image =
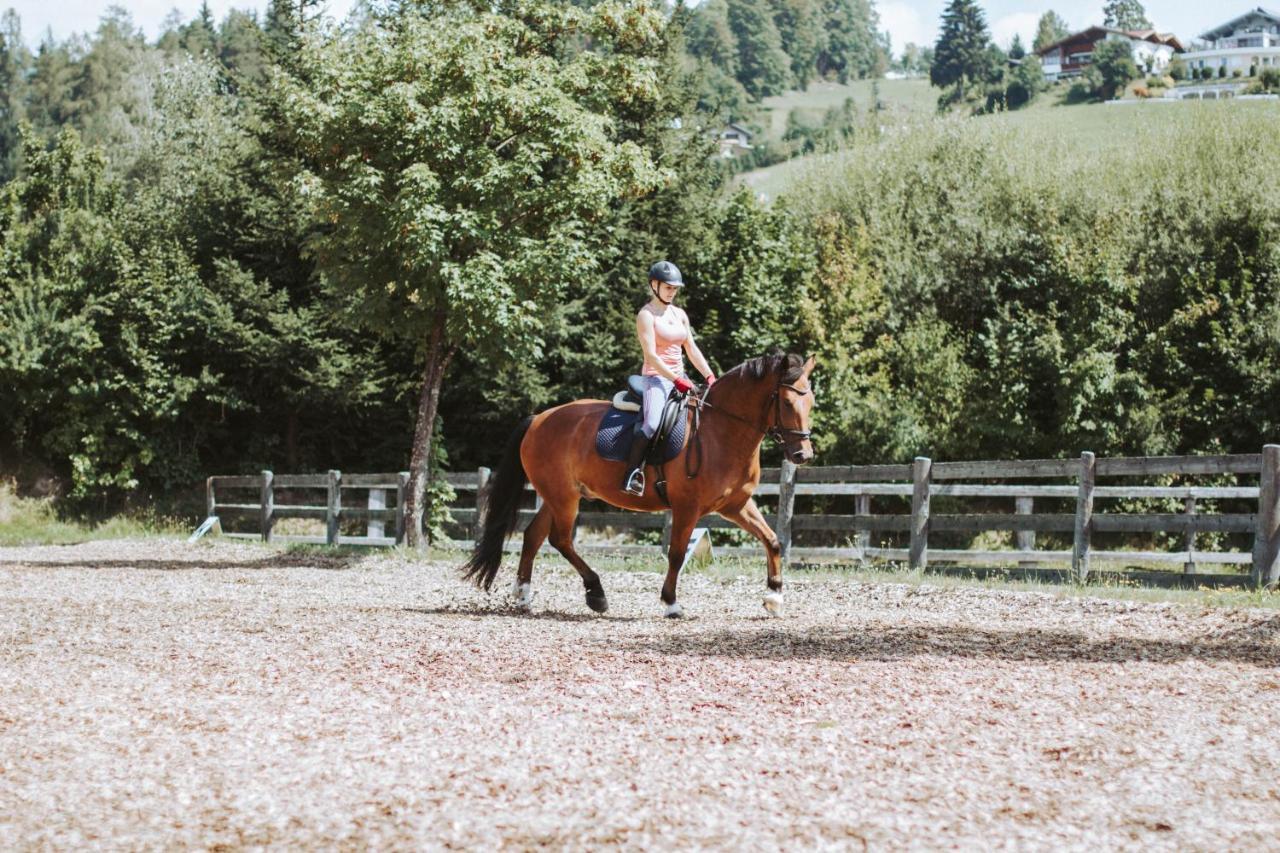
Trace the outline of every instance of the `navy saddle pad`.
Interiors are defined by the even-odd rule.
[[[605,459],[615,461],[627,461],[637,425],[641,412],[626,412],[610,407],[603,417],[597,430],[596,443],[597,452]],[[683,406],[679,412],[663,446],[661,458],[662,462],[669,462],[679,454],[684,445],[688,420]]]

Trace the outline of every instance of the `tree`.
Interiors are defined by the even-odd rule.
[[[1037,31],[1032,47],[1032,52],[1036,53],[1068,36],[1070,32],[1064,19],[1054,11],[1050,10],[1042,15],[1037,25]]]
[[[973,0],[951,0],[943,14],[941,31],[935,47],[930,75],[931,85],[942,88],[955,86],[956,100],[963,100],[968,86],[988,82],[992,75],[991,54],[988,49],[990,41],[983,13]]]
[[[1103,9],[1104,15],[1104,26],[1125,31],[1150,29],[1154,26],[1146,16],[1144,7],[1139,0],[1108,0]]]
[[[737,64],[738,79],[749,94],[756,99],[783,93],[790,84],[791,60],[782,48],[781,36],[774,22],[771,11],[765,0],[728,0],[728,20],[738,48]]]
[[[1021,39],[1020,34],[1014,34],[1008,53],[1008,59],[1021,60],[1026,56],[1026,50]]]
[[[819,9],[812,0],[773,0],[774,10],[774,19],[782,41],[782,48],[791,59],[791,73],[796,86],[801,89],[805,89],[809,80],[816,74],[819,54],[827,42],[819,15]]]
[[[338,33],[302,43],[309,80],[284,75],[276,82],[275,101],[280,129],[307,167],[297,184],[317,223],[309,248],[327,282],[352,308],[352,320],[385,337],[411,342],[418,348],[421,380],[410,462],[410,542],[418,543],[436,416],[447,367],[462,347],[496,365],[537,352],[544,311],[600,264],[592,229],[620,200],[655,188],[663,175],[636,143],[621,140],[614,112],[642,112],[658,93],[656,59],[666,24],[655,6],[602,4],[589,9],[550,3],[519,6],[516,17],[455,6],[371,22],[347,37]],[[587,39],[593,50],[572,49]]]
[[[20,21],[16,13],[11,9],[0,15],[0,182],[9,180],[15,174],[21,146],[19,128],[27,113],[28,77],[33,59],[22,38]]]
[[[883,73],[888,64],[888,51],[877,32],[879,22],[873,6],[866,0],[823,0],[822,13],[826,44],[818,59],[818,72],[824,76],[834,75],[843,83],[853,78],[875,77]]]
[[[726,0],[709,0],[693,10],[686,31],[686,44],[691,55],[707,61],[732,77],[736,77],[738,46],[730,25]]]
[[[1095,47],[1092,64],[1101,76],[1101,86],[1098,93],[1103,99],[1111,99],[1124,89],[1126,84],[1140,75],[1133,57],[1132,45],[1126,38],[1105,39]]]

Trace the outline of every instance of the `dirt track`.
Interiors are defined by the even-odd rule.
[[[576,577],[551,560],[539,565],[533,616],[519,615],[459,582],[449,564],[415,565],[387,555],[359,560],[281,554],[249,545],[116,542],[64,548],[0,549],[0,848],[289,846],[741,848],[805,847],[1276,849],[1280,842],[1280,617],[1274,612],[1060,598],[1050,595],[789,578],[786,619],[758,617],[763,572],[727,583],[694,574],[681,582],[689,619],[661,620],[656,574],[614,572],[604,577],[612,609],[603,619],[587,614]]]

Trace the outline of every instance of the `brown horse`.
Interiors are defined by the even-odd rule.
[[[815,360],[781,353],[752,359],[724,374],[685,415],[692,420],[684,450],[666,466],[670,472],[667,493],[672,518],[667,575],[660,594],[669,618],[683,615],[676,598],[677,581],[693,527],[702,516],[714,512],[753,534],[766,548],[768,569],[765,610],[777,616],[782,606],[781,546],[752,497],[760,477],[759,449],[765,434],[782,440],[787,458],[800,465],[813,460],[808,420],[814,399],[809,379]],[[595,450],[595,432],[610,402],[579,399],[523,420],[509,440],[502,462],[491,484],[480,537],[465,567],[465,577],[488,591],[501,564],[503,543],[517,525],[520,497],[528,481],[544,501],[526,530],[514,590],[519,605],[529,607],[533,558],[546,539],[577,569],[584,583],[587,605],[596,612],[606,612],[608,605],[599,575],[590,568],[574,548],[573,533],[581,497],[596,498],[625,509],[655,513],[668,509],[651,486],[642,497],[621,491],[625,462],[604,460]]]

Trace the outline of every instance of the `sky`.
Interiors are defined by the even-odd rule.
[[[979,0],[994,40],[1006,48],[1015,33],[1021,34],[1025,45],[1031,44],[1039,16],[1051,8],[1064,18],[1074,31],[1102,22],[1102,0]],[[0,0],[0,8],[11,7],[21,16],[25,40],[34,47],[50,28],[57,39],[93,30],[112,0]],[[1202,0],[1145,0],[1147,15],[1161,31],[1172,32],[1186,43],[1199,34],[1257,6],[1256,0],[1230,0],[1209,10]],[[900,52],[904,43],[932,44],[937,38],[938,22],[947,0],[875,0],[883,29],[889,31],[895,53]],[[153,40],[170,11],[177,9],[185,20],[191,18],[199,8],[201,0],[113,0],[128,9],[135,23]],[[211,10],[219,21],[230,8],[264,11],[270,0],[208,0]],[[345,16],[356,0],[327,0],[328,11],[338,17]]]

